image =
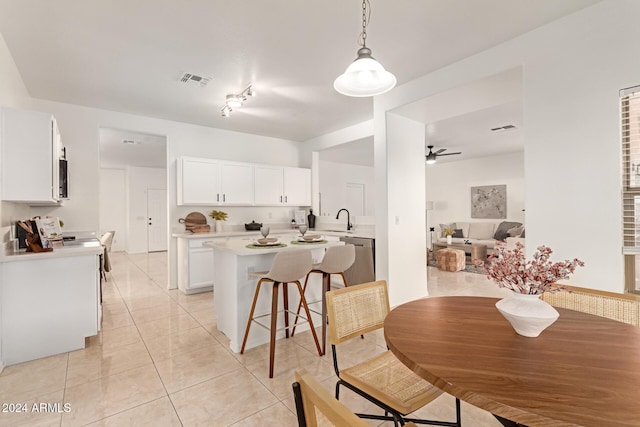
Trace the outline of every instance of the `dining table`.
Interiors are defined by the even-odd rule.
[[[497,298],[469,296],[440,296],[411,301],[396,307],[389,313],[384,322],[384,334],[388,347],[400,361],[430,383],[465,402],[490,412],[505,425],[523,425],[533,427],[578,426],[601,427],[621,426],[640,427],[640,328],[606,318],[557,307],[560,318],[537,337],[531,338],[518,335],[496,308]],[[463,420],[464,424],[473,425],[473,420]]]

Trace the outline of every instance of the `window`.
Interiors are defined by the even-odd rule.
[[[623,226],[623,251],[625,262],[625,279],[627,292],[640,293],[640,86],[630,88],[620,91],[621,131],[622,142]]]

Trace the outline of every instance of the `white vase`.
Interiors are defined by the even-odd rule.
[[[446,238],[446,243],[450,245],[451,243],[452,245],[452,235],[447,235]]]
[[[220,220],[216,220],[215,223],[215,232],[220,233],[218,232],[222,232],[222,221]]]
[[[501,314],[506,318],[518,334],[527,337],[537,337],[545,329],[556,321],[560,314],[551,305],[540,299],[540,295],[531,295],[514,292],[511,296],[501,300],[496,303],[496,307]]]

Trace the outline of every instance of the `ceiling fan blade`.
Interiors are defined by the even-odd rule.
[[[457,155],[462,154],[462,152],[454,152],[454,153],[438,154],[438,156],[442,156]]]
[[[446,148],[443,148],[438,150],[434,153],[437,155],[438,155],[443,152],[446,151]]]

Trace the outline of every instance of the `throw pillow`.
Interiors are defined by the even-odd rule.
[[[462,238],[464,237],[462,229],[454,229],[454,234],[451,236],[454,238]]]
[[[477,223],[471,222],[469,229],[469,234],[468,238],[473,239],[487,240],[492,239],[494,230],[494,223]]]
[[[523,223],[517,222],[502,221],[498,226],[495,231],[494,235],[494,239],[498,240],[502,240],[509,236],[508,230],[517,227],[522,226]]]
[[[521,226],[517,227],[511,228],[507,231],[510,237],[520,237],[524,230],[524,226]]]
[[[446,237],[444,234],[444,230],[448,228],[455,229],[456,227],[456,223],[452,223],[448,224],[439,224],[440,229],[441,233],[441,237]]]
[[[521,238],[525,238],[525,230],[524,227],[520,236]]]

